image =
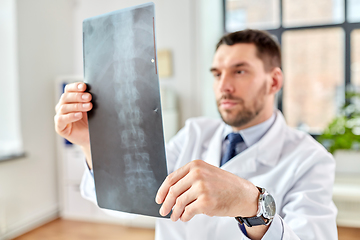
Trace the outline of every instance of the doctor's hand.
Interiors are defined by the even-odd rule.
[[[160,215],[165,216],[173,209],[171,220],[176,221],[179,219],[185,222],[190,220],[197,214],[205,214],[209,216],[225,216],[234,217],[238,216],[247,217],[253,217],[257,214],[259,192],[254,184],[231,173],[209,164],[201,160],[196,160],[191,162],[169,175],[165,180],[159,189],[156,198],[156,202],[163,205],[160,209]]]
[[[55,108],[56,112],[54,119],[56,132],[61,136],[65,138],[69,141],[73,143],[81,146],[86,156],[87,161],[90,168],[92,168],[91,158],[90,151],[90,144],[88,126],[87,112],[92,109],[92,105],[91,101],[92,97],[90,93],[85,93],[86,87],[85,83],[77,82],[79,83],[72,83],[66,85],[65,90]]]

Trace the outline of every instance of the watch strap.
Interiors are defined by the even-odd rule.
[[[253,217],[245,218],[240,217],[236,217],[236,220],[241,224],[245,224],[249,227],[261,225],[266,225],[267,223],[262,216],[257,217],[257,216]]]

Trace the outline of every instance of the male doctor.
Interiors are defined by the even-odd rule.
[[[223,36],[217,45],[211,69],[214,79],[213,89],[221,119],[196,118],[188,120],[185,125],[166,147],[166,153],[169,175],[159,189],[155,201],[161,205],[160,214],[166,215],[173,209],[171,219],[157,219],[156,228],[156,240],[192,239],[196,240],[227,239],[291,239],[320,240],[338,239],[335,219],[337,211],[332,201],[332,192],[335,164],[331,155],[319,144],[308,135],[288,127],[281,112],[274,110],[275,94],[281,89],[283,82],[280,48],[270,35],[262,31],[252,30],[244,30]],[[88,130],[87,113],[92,107],[90,94],[85,92],[86,85],[82,83],[68,84],[56,108],[55,125],[57,133],[74,143],[80,145],[85,153],[89,169],[85,172],[81,186],[82,195],[89,200],[96,201],[94,182],[91,170],[92,166]]]

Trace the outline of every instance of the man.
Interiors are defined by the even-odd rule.
[[[214,91],[219,112],[222,119],[195,118],[187,121],[184,128],[170,141],[166,148],[166,152],[169,175],[158,190],[156,202],[162,205],[159,214],[166,215],[172,210],[171,221],[167,219],[158,219],[156,225],[156,239],[241,239],[319,239],[337,239],[336,219],[336,209],[331,199],[335,165],[332,156],[307,134],[288,128],[282,114],[274,109],[275,94],[281,89],[283,81],[281,66],[280,48],[267,33],[255,30],[246,30],[225,35],[218,43],[211,68],[214,78]],[[55,125],[58,133],[72,142],[82,146],[90,169],[92,169],[86,112],[92,108],[90,93],[84,93],[86,85],[81,83],[67,85],[66,89],[56,108]],[[86,170],[82,184],[82,193],[85,198],[96,201],[93,178],[91,172]]]

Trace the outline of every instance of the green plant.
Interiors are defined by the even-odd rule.
[[[325,146],[329,152],[333,153],[339,149],[349,149],[360,150],[360,94],[355,92],[346,92],[345,98],[346,98],[345,104],[341,108],[340,113],[328,126],[325,130],[323,134],[316,139]]]

